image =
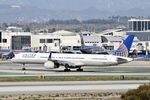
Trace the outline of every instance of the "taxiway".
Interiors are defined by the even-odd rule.
[[[71,93],[94,92],[92,91],[97,92],[125,92],[129,89],[134,89],[143,84],[147,84],[150,83],[149,79],[144,81],[71,81],[59,82],[61,81],[55,82],[16,82],[12,83],[8,82],[0,83],[0,94],[34,94],[41,94],[64,93]]]

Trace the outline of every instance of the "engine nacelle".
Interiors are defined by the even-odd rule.
[[[47,69],[54,69],[59,67],[59,64],[55,63],[52,61],[48,61],[44,63],[44,67]]]

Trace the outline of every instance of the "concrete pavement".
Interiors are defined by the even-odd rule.
[[[75,81],[55,82],[6,82],[0,83],[0,94],[41,94],[58,93],[72,93],[77,92],[75,93],[84,92],[118,92],[124,92],[128,90],[129,89],[134,89],[143,84],[149,84],[150,82],[149,80],[144,80],[146,81]]]

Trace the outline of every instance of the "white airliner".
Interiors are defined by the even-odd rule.
[[[132,58],[128,58],[128,53],[131,47],[133,40],[134,36],[132,35],[131,35],[127,37],[127,38],[123,43],[114,53],[110,55],[96,54],[74,54],[56,53],[22,53],[16,54],[14,58],[13,58],[10,60],[14,63],[24,64],[22,65],[29,64],[44,64],[44,67],[50,69],[59,68],[60,65],[65,67],[64,71],[70,71],[71,68],[77,68],[77,71],[82,71],[84,70],[80,68],[83,66],[106,66],[115,65],[123,63],[128,63],[126,62],[132,61]],[[25,69],[24,66],[23,69]]]

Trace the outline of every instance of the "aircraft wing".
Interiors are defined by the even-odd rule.
[[[81,62],[73,61],[66,61],[60,60],[56,62],[58,62],[58,63],[64,66],[67,64],[70,66],[74,67],[77,66],[81,66],[85,65]]]

